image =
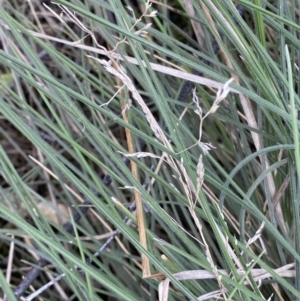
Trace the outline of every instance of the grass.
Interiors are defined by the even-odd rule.
[[[234,1],[183,1],[169,0],[149,2],[143,1],[62,1],[38,3],[14,1],[4,2],[0,8],[1,33],[0,118],[0,182],[0,254],[1,262],[0,281],[4,299],[15,300],[14,293],[25,275],[41,256],[48,261],[48,265],[40,265],[41,271],[22,295],[31,301],[33,291],[46,300],[216,300],[300,300],[299,142],[299,72],[299,1]],[[180,94],[188,86],[194,89],[188,93]],[[82,214],[69,214],[80,209]]]

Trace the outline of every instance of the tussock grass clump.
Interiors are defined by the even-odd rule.
[[[174,1],[69,1],[43,2],[5,1],[0,8],[1,39],[0,110],[0,175],[1,187],[0,218],[1,298],[11,300],[23,297],[30,301],[38,296],[52,300],[293,300],[300,298],[299,265],[299,123],[298,119],[299,99],[298,75],[299,55],[299,8],[295,1]]]

